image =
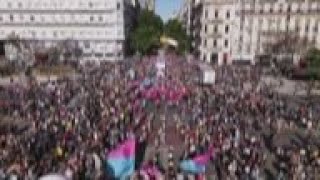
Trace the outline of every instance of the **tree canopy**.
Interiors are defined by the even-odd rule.
[[[315,48],[309,50],[306,57],[307,61],[307,67],[309,76],[313,79],[319,79],[320,77],[320,50]]]
[[[142,54],[146,54],[150,52],[153,48],[158,47],[160,44],[159,40],[163,30],[163,23],[161,18],[153,13],[152,11],[144,10],[140,12],[138,19],[136,28],[135,28],[130,37],[131,41],[131,46],[135,52],[138,52]]]
[[[164,29],[164,35],[165,35],[174,39],[178,41],[178,51],[179,53],[183,53],[189,51],[191,47],[191,42],[189,36],[187,35],[185,30],[182,24],[179,20],[175,19],[171,19],[165,24]]]
[[[142,10],[138,16],[137,24],[130,36],[130,45],[133,49],[134,52],[138,52],[142,54],[142,55],[150,53],[153,50],[160,46],[160,36],[164,35],[170,38],[177,40],[178,44],[178,52],[183,53],[190,50],[191,45],[191,41],[182,25],[182,23],[176,19],[169,20],[165,25],[159,15],[154,14],[154,12],[146,10]]]

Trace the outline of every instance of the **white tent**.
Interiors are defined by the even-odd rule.
[[[200,70],[202,74],[202,83],[205,84],[214,84],[216,79],[216,73],[214,69],[208,65],[203,63],[202,63],[198,65]]]

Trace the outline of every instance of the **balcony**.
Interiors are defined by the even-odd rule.
[[[210,24],[208,23],[213,24],[221,24],[225,21],[221,19],[207,19],[203,22]]]
[[[220,33],[201,33],[201,36],[207,38],[212,38],[217,39],[222,38],[222,34]]]
[[[236,15],[242,15],[240,14],[247,15],[263,15],[261,16],[268,15],[319,15],[320,11],[320,8],[316,9],[312,9],[296,11],[289,11],[291,12],[285,11],[272,11],[260,10],[260,11],[253,9],[244,9],[236,11]]]

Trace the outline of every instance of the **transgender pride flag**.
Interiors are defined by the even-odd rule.
[[[131,138],[133,139],[129,139],[112,151],[107,155],[107,169],[108,173],[111,173],[114,178],[122,180],[122,179],[126,179],[132,174],[133,174],[135,167],[135,139]]]
[[[206,167],[208,164],[210,160],[211,154],[212,151],[210,149],[208,152],[202,155],[199,155],[195,157],[192,159],[183,160],[180,164],[180,168],[184,171],[188,173],[196,174],[205,173]]]

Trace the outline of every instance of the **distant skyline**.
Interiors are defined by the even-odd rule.
[[[163,20],[163,21],[167,21],[168,19],[172,17],[173,13],[178,11],[182,4],[183,0],[156,0],[156,4],[155,8],[156,14],[160,15]]]

